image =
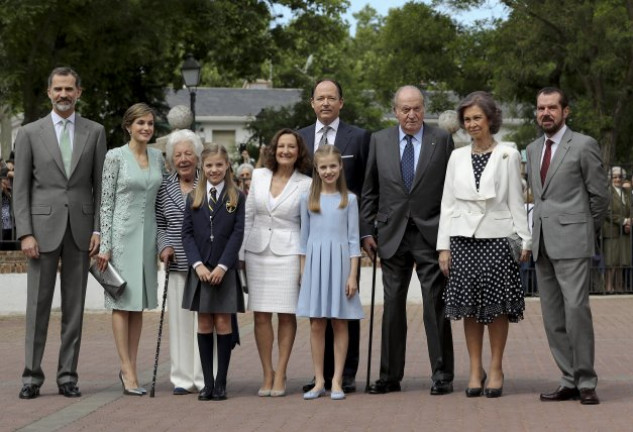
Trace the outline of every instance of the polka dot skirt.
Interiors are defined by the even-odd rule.
[[[451,259],[451,267],[447,287],[444,293],[444,298],[446,305],[446,317],[455,320],[465,317],[474,317],[479,323],[490,324],[498,315],[507,315],[510,322],[517,322],[522,319],[525,306],[523,292],[518,265],[512,256],[507,238],[485,238],[451,237],[450,241]],[[479,180],[490,154],[478,155],[472,154],[477,189],[479,186]]]

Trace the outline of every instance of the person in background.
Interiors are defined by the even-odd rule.
[[[631,193],[622,187],[623,181],[626,177],[626,171],[619,166],[613,166],[611,170],[610,202],[606,217],[602,226],[603,250],[606,269],[606,293],[612,293],[623,290],[623,270],[631,265]]]
[[[16,235],[28,260],[25,344],[25,366],[22,376],[23,386],[19,394],[20,399],[32,399],[38,397],[45,378],[41,364],[47,337],[48,326],[58,269],[61,260],[60,277],[62,326],[57,378],[58,392],[66,397],[80,397],[77,368],[81,342],[83,315],[90,260],[100,249],[99,220],[101,198],[102,170],[107,147],[104,126],[78,115],[74,109],[82,92],[80,76],[72,69],[65,66],[53,70],[49,76],[47,93],[52,105],[52,112],[46,117],[20,128],[15,141],[15,159],[16,173],[13,186],[13,200],[16,225]]]
[[[244,163],[239,165],[236,171],[236,174],[238,182],[238,186],[242,192],[246,195],[248,195],[250,188],[252,178],[252,174],[254,170],[254,166],[248,163]]]
[[[522,191],[520,162],[521,156],[517,150],[499,144],[493,137],[500,129],[502,122],[501,111],[489,93],[478,91],[470,94],[460,103],[457,109],[460,123],[472,139],[471,145],[454,150],[448,164],[443,191],[437,244],[440,268],[448,280],[444,295],[447,317],[453,320],[463,319],[464,330],[470,363],[469,383],[465,391],[467,397],[485,396],[491,398],[502,397],[504,378],[502,361],[510,323],[522,320],[525,306],[518,261],[526,262],[530,254],[531,243]],[[482,363],[483,337],[486,326],[489,334],[491,356],[489,372],[490,379],[484,391],[487,376]],[[508,237],[519,236],[522,250],[519,258],[515,257]]]
[[[128,108],[122,119],[122,128],[129,140],[127,144],[108,151],[103,171],[103,187],[101,213],[101,224],[102,242],[97,260],[100,270],[104,271],[108,265],[113,265],[127,283],[122,295],[117,300],[105,293],[105,308],[112,311],[112,328],[116,347],[120,361],[119,377],[124,395],[143,396],[147,391],[139,385],[137,370],[137,357],[143,321],[143,310],[157,308],[157,255],[156,239],[157,233],[155,207],[157,194],[162,182],[165,163],[160,150],[147,147],[154,133],[155,117],[154,110],[144,103],[137,103]]]
[[[198,181],[198,171],[203,146],[198,135],[186,128],[172,132],[169,136],[166,145],[166,160],[171,174],[163,180],[156,199],[157,242],[159,257],[165,266],[170,266],[170,280],[168,294],[170,356],[171,362],[170,377],[174,395],[183,395],[203,389],[204,385],[197,340],[197,317],[195,312],[191,312],[181,307],[188,268],[187,259],[182,243],[182,227],[186,198],[192,192]]]
[[[248,308],[254,312],[255,327],[254,332],[263,374],[263,382],[257,394],[261,397],[277,397],[286,395],[286,371],[297,331],[296,310],[299,289],[300,267],[300,196],[310,187],[310,178],[301,173],[306,171],[310,163],[310,157],[300,135],[291,129],[282,129],[275,134],[266,150],[265,167],[254,170],[249,194],[246,203],[246,216],[244,241],[240,255],[244,262],[249,291]],[[274,338],[272,314],[277,312],[278,320],[277,336],[278,342],[278,358],[276,372],[273,367],[272,354]]]
[[[1,237],[2,241],[9,241],[13,239],[13,229],[14,225],[12,207],[12,187],[10,179],[8,177],[9,169],[5,167],[0,169],[1,204],[1,212],[0,225],[2,229],[1,232]]]

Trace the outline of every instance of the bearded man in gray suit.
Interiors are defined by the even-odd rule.
[[[83,314],[89,266],[89,257],[98,253],[100,240],[98,235],[102,169],[106,151],[105,131],[103,126],[75,114],[75,105],[82,92],[79,75],[71,68],[61,67],[53,70],[49,76],[47,93],[52,105],[52,111],[48,116],[22,127],[18,132],[15,143],[14,207],[18,238],[21,242],[21,249],[28,258],[25,348],[25,366],[22,376],[23,386],[19,394],[20,399],[32,399],[38,397],[45,377],[41,365],[45,345],[58,265],[61,258],[61,342],[56,379],[59,393],[67,397],[79,397],[77,368],[81,339]]]
[[[591,258],[595,253],[596,232],[601,226],[609,206],[608,182],[598,143],[591,137],[573,131],[564,124],[570,112],[566,96],[560,89],[548,87],[538,91],[536,118],[545,135],[529,144],[527,151],[528,180],[534,196],[533,251],[544,325],[552,355],[563,375],[558,388],[554,392],[540,394],[541,401],[560,401],[580,398],[581,404],[599,404],[596,392],[597,375],[594,369],[594,334],[589,301]]]
[[[401,390],[400,383],[404,374],[407,332],[406,299],[414,265],[422,288],[424,323],[432,372],[431,395],[441,395],[453,392],[454,362],[450,322],[445,318],[442,294],[446,281],[440,270],[436,248],[442,194],[447,164],[454,146],[452,138],[448,132],[424,123],[424,98],[419,89],[413,86],[403,86],[394,95],[393,109],[399,125],[372,134],[361,203],[361,234],[365,251],[371,257],[378,251],[383,272],[384,302],[381,349],[380,379],[370,386],[370,394],[381,394]],[[377,239],[372,236],[374,223],[377,228]]]

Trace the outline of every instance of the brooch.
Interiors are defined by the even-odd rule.
[[[234,213],[237,207],[231,204],[230,201],[227,201],[225,205],[226,209],[228,213]]]
[[[508,155],[507,153],[504,153],[502,158],[505,159],[509,156]]]

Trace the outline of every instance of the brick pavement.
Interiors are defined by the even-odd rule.
[[[252,332],[252,313],[240,315],[242,346],[234,350],[229,375],[229,400],[222,402],[198,402],[195,395],[172,396],[168,376],[168,339],[163,339],[156,398],[122,396],[117,377],[118,362],[111,334],[109,314],[101,312],[87,313],[79,369],[82,398],[67,399],[57,395],[54,376],[59,340],[59,313],[53,312],[43,367],[48,376],[39,399],[28,401],[18,400],[23,354],[23,315],[0,315],[0,431],[24,430],[31,431],[63,430],[68,431],[129,431],[205,430],[218,427],[231,431],[305,431],[334,429],[344,431],[472,430],[529,431],[567,430],[584,431],[633,431],[631,410],[633,399],[633,340],[631,336],[633,297],[592,297],[597,347],[596,365],[600,380],[598,391],[603,403],[597,406],[582,406],[578,402],[540,403],[538,392],[554,390],[559,375],[549,352],[542,327],[538,299],[528,299],[525,321],[511,326],[504,366],[506,380],[503,397],[499,399],[466,398],[463,391],[467,383],[467,357],[461,322],[453,323],[456,360],[455,394],[439,397],[429,396],[429,368],[420,305],[411,302],[408,307],[409,326],[407,364],[402,392],[385,395],[351,394],[346,401],[337,402],[324,398],[314,401],[302,401],[301,385],[312,376],[309,341],[309,326],[307,320],[300,320],[297,338],[288,372],[288,395],[284,398],[257,398],[256,392],[260,384],[260,368]],[[143,381],[147,383],[151,378],[159,313],[150,311],[146,316],[138,362]],[[362,322],[361,365],[357,381],[360,391],[365,386],[367,339],[369,319]],[[376,313],[372,363],[372,380],[378,376],[381,306]]]

